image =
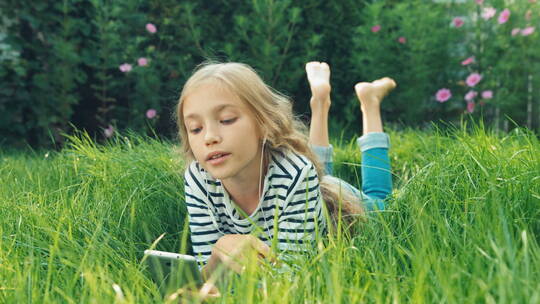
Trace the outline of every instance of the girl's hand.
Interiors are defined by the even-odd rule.
[[[208,299],[217,298],[221,296],[221,295],[218,289],[215,285],[210,282],[206,281],[203,285],[199,290],[199,294],[198,292],[199,298],[203,301],[204,301]]]
[[[213,259],[219,263],[223,263],[228,268],[238,273],[242,273],[245,268],[245,264],[250,256],[257,256],[262,259],[270,259],[271,261],[275,261],[275,257],[270,248],[270,247],[256,237],[251,235],[231,234],[222,236],[216,243],[212,249],[212,255],[210,259]]]
[[[197,301],[198,302],[203,302],[207,300],[214,299],[221,297],[219,290],[212,282],[206,281],[199,289],[192,287],[194,286],[181,288],[175,292],[167,296],[164,303],[181,303]]]

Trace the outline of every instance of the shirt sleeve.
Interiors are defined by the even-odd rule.
[[[222,235],[218,228],[217,223],[211,209],[212,203],[211,198],[206,189],[204,179],[198,172],[196,166],[191,165],[186,170],[184,178],[185,188],[185,201],[188,214],[191,239],[194,254],[199,264],[206,264],[211,254],[212,247]]]
[[[325,224],[322,206],[323,202],[320,190],[319,181],[315,167],[310,163],[301,170],[299,178],[296,184],[292,184],[285,202],[285,206],[283,211],[280,216],[278,223],[278,246],[281,251],[305,251],[309,248],[313,248],[313,242],[317,233],[325,229]]]

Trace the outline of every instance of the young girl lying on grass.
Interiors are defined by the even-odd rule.
[[[355,87],[363,117],[363,136],[357,139],[362,155],[363,192],[344,181],[332,176],[332,149],[328,137],[328,117],[330,105],[330,69],[326,63],[311,62],[305,65],[312,95],[310,102],[312,116],[308,139],[305,126],[293,115],[291,101],[265,84],[252,68],[244,64],[236,63],[205,64],[199,67],[184,85],[177,108],[178,126],[187,168],[185,172],[185,198],[188,211],[193,251],[202,267],[203,276],[207,278],[221,265],[238,272],[242,271],[247,253],[256,253],[262,258],[275,259],[275,251],[303,252],[313,245],[316,235],[326,233],[328,226],[323,210],[325,203],[333,221],[337,221],[338,207],[341,203],[341,216],[362,216],[365,210],[384,209],[384,200],[391,191],[391,178],[388,154],[389,138],[383,131],[380,113],[380,103],[385,95],[395,87],[395,82],[388,77],[369,83],[358,83]]]

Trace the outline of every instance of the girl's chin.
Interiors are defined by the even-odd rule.
[[[217,170],[213,168],[208,168],[210,169],[206,169],[208,173],[212,176],[212,178],[221,180],[225,179],[230,176],[223,170],[217,169]]]

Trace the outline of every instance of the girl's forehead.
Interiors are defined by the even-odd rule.
[[[193,117],[203,113],[199,112],[213,111],[212,112],[224,110],[226,108],[235,109],[242,111],[249,111],[245,104],[240,98],[240,97],[225,86],[213,83],[208,83],[206,84],[202,84],[192,89],[190,93],[185,97],[182,105],[183,109],[184,118]]]

